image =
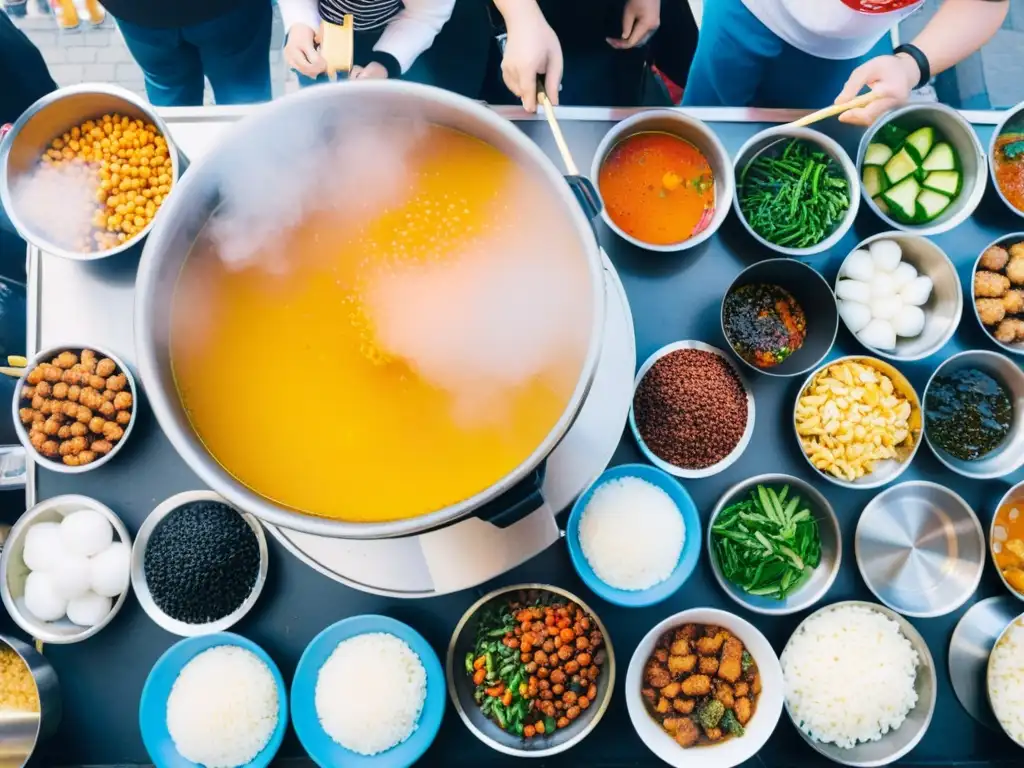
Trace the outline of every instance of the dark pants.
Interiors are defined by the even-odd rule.
[[[271,98],[271,79],[269,62],[272,16],[271,0],[255,5],[246,2],[237,9],[210,21],[186,27],[170,28],[151,28],[117,20],[128,48],[144,73],[147,96],[154,106],[198,106],[203,104],[204,77],[209,79],[217,104],[246,104],[267,101]]]

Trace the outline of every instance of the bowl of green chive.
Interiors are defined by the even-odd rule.
[[[745,227],[754,238],[772,251],[788,256],[807,256],[824,252],[836,245],[851,228],[860,205],[856,167],[844,149],[831,138],[814,130],[784,126],[776,126],[757,133],[742,146],[735,158],[735,191],[733,207]]]

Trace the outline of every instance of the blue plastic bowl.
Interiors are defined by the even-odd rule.
[[[139,720],[143,742],[156,768],[202,768],[199,764],[187,760],[178,753],[167,727],[167,701],[174,683],[183,667],[200,653],[214,647],[226,645],[236,646],[252,652],[268,666],[275,680],[279,699],[278,723],[268,743],[256,757],[240,768],[265,768],[270,765],[282,743],[288,722],[288,710],[287,689],[279,669],[267,653],[255,643],[239,635],[225,632],[185,638],[171,646],[158,660],[150,672],[143,689],[139,709]]]
[[[291,714],[294,727],[300,741],[312,760],[323,768],[404,768],[415,763],[433,742],[442,722],[446,698],[446,685],[443,669],[435,651],[419,633],[407,625],[394,619],[378,615],[361,615],[342,620],[326,628],[313,639],[302,654],[293,679],[291,694]],[[320,669],[341,641],[367,633],[388,633],[404,641],[419,657],[426,671],[426,697],[417,727],[407,740],[384,752],[371,756],[355,753],[338,744],[322,729],[315,705],[315,691]]]
[[[598,596],[611,603],[626,607],[645,607],[664,601],[676,592],[692,574],[699,559],[702,543],[701,522],[696,508],[689,495],[675,478],[656,467],[640,464],[627,464],[606,470],[575,502],[569,517],[566,535],[570,556],[576,571],[585,584]],[[602,581],[593,570],[583,553],[579,538],[579,528],[581,517],[595,490],[607,481],[634,476],[650,483],[666,492],[675,503],[684,522],[685,532],[683,548],[675,568],[667,579],[648,589],[635,591],[617,589]]]

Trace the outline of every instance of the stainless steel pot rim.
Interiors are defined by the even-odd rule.
[[[442,89],[401,81],[365,82],[355,94],[345,83],[303,90],[266,105],[225,132],[209,154],[216,156],[218,148],[234,142],[251,127],[291,110],[293,105],[325,99],[358,99],[361,104],[371,104],[373,96],[437,103],[450,110],[465,113],[503,135],[526,155],[562,199],[584,243],[591,279],[592,330],[588,349],[578,381],[561,417],[535,451],[518,467],[490,487],[448,508],[415,517],[380,523],[355,523],[318,517],[281,507],[242,485],[207,454],[196,437],[177,427],[175,416],[177,394],[156,386],[160,370],[154,338],[156,325],[147,305],[150,293],[157,290],[158,271],[154,255],[169,237],[163,222],[173,219],[189,194],[207,180],[207,167],[200,160],[191,166],[164,205],[168,215],[157,217],[157,225],[146,240],[136,279],[135,326],[138,374],[147,383],[147,395],[158,422],[173,446],[205,484],[215,489],[230,503],[276,526],[315,535],[339,538],[372,539],[416,535],[470,515],[477,508],[500,495],[528,475],[557,445],[573,422],[592,385],[602,345],[605,308],[604,270],[599,247],[590,224],[555,165],[534,142],[485,106]]]
[[[994,532],[998,510],[1016,498],[1021,498],[1021,503],[1024,507],[1024,480],[1012,486],[1002,497],[995,508],[988,528],[986,544],[987,553],[1002,584],[1011,595],[1019,600],[1024,601],[1024,595],[1011,587],[995,561],[995,553],[992,548],[994,541]]]
[[[1011,120],[1021,117],[1024,112],[1024,101],[1006,111],[1003,117],[993,130],[988,147],[987,165],[992,183],[999,197],[1009,210],[1018,216],[1024,218],[1024,211],[1012,204],[1003,192],[997,180],[995,163],[996,151],[996,142]]]
[[[996,649],[1006,636],[1006,635],[1015,625],[1024,626],[1024,613],[1021,613],[1008,624],[999,634],[993,646],[993,651]],[[990,706],[992,705],[991,694],[992,654],[990,652],[986,667],[986,676],[985,681],[986,693]],[[1010,733],[996,714],[994,706],[992,706],[994,718],[1005,735],[1018,746],[1024,747],[1024,742],[1016,736]]]

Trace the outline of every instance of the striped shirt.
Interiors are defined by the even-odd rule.
[[[319,14],[323,20],[336,24],[341,24],[345,15],[350,13],[354,18],[354,29],[358,31],[373,30],[385,25],[403,9],[402,0],[319,0]]]

